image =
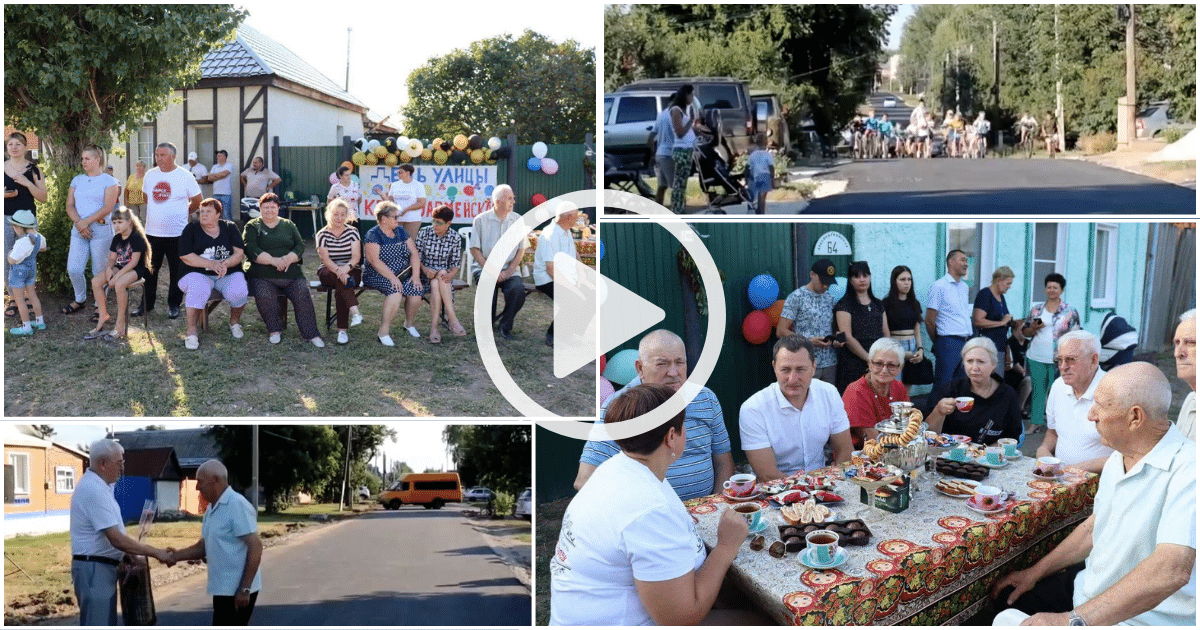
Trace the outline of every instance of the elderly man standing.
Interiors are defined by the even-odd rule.
[[[554,300],[554,283],[555,255],[560,252],[578,261],[578,252],[571,231],[579,216],[579,209],[569,202],[563,202],[559,207],[560,211],[556,221],[542,231],[536,246],[533,273],[534,283],[538,291]],[[547,346],[554,347],[554,323],[552,319],[546,333],[545,342]],[[578,279],[574,266],[560,270],[563,276],[572,279],[572,284],[576,284]]]
[[[774,348],[772,364],[777,381],[749,398],[741,405],[740,426],[742,446],[757,477],[762,480],[780,479],[800,471],[811,470],[826,466],[824,450],[826,443],[832,444],[834,463],[849,461],[853,450],[849,422],[841,397],[833,385],[814,379],[813,344],[804,336],[794,335],[779,339]]]
[[[686,445],[683,455],[668,468],[665,478],[682,501],[721,492],[724,484],[734,472],[734,462],[720,404],[714,393],[708,387],[703,387],[685,409],[685,429]],[[634,363],[638,376],[602,404],[599,423],[603,423],[605,414],[611,402],[633,387],[643,384],[660,384],[678,392],[687,379],[687,361],[683,341],[674,333],[662,329],[649,332],[639,343],[638,358]],[[614,442],[589,440],[584,447],[574,488],[580,491],[597,467],[621,451]]]
[[[1092,514],[1052,551],[1028,569],[1005,576],[993,585],[992,595],[1002,602],[1032,616],[1021,625],[1143,625],[1194,626],[1196,622],[1195,578],[1196,546],[1196,449],[1167,418],[1172,389],[1162,372],[1146,362],[1119,365],[1100,381],[1089,416],[1105,444],[1116,450],[1107,460],[1100,480]]]
[[[1177,377],[1187,383],[1191,391],[1185,399],[1181,408],[1176,424],[1182,434],[1190,440],[1195,441],[1196,429],[1195,423],[1196,411],[1196,378],[1195,363],[1196,341],[1196,312],[1194,308],[1189,310],[1182,315],[1174,337],[1174,354],[1176,361]]]
[[[198,162],[198,156],[196,152],[189,152],[187,162],[187,170],[193,175],[201,189],[202,196],[206,198],[211,196],[211,188],[208,177],[209,171],[203,164]]]
[[[515,196],[512,188],[505,183],[494,188],[492,196],[493,209],[475,216],[469,246],[473,259],[472,274],[477,284],[487,259],[502,236],[509,228],[520,220],[520,216],[513,212]],[[517,270],[524,256],[525,248],[519,244],[514,252],[507,258],[497,279],[497,291],[504,294],[505,306],[497,321],[501,336],[506,340],[512,340],[512,329],[517,312],[522,308],[525,300],[524,284]],[[492,310],[494,314],[498,296],[493,292]]]
[[[1094,403],[1095,390],[1106,373],[1099,366],[1099,340],[1087,331],[1073,331],[1060,336],[1055,361],[1061,375],[1052,385],[1047,400],[1046,409],[1047,431],[1043,442],[1037,450],[1037,457],[1052,456],[1059,458],[1066,464],[1092,472],[1100,473],[1113,449],[1103,443],[1094,423],[1088,421],[1088,414]]]
[[[261,571],[262,543],[257,531],[257,510],[240,494],[229,487],[227,468],[219,460],[208,460],[197,470],[197,490],[210,503],[204,515],[200,540],[191,546],[175,552],[175,561],[208,559],[207,593],[213,597],[213,612],[212,625],[248,625],[261,587]]]
[[[798,288],[787,297],[776,330],[777,336],[781,338],[795,334],[804,335],[815,348],[815,378],[833,385],[835,379],[837,355],[835,349],[843,346],[844,342],[825,340],[833,331],[833,312],[837,299],[827,291],[830,286],[837,283],[833,263],[828,259],[819,259],[810,268],[810,283]]]
[[[932,284],[926,306],[926,325],[931,339],[936,360],[933,386],[934,390],[963,374],[961,363],[961,349],[972,333],[972,307],[969,297],[969,287],[963,279],[969,268],[968,256],[962,250],[954,249],[946,256],[947,274]]]
[[[118,567],[125,553],[153,557],[166,564],[173,564],[174,560],[168,550],[161,550],[134,540],[127,535],[119,507],[115,499],[113,486],[123,473],[123,448],[115,441],[103,439],[91,444],[89,451],[89,467],[74,488],[70,510],[70,535],[72,555],[71,575],[80,612],[79,625],[118,625],[117,606]]]

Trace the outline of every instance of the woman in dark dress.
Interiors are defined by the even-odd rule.
[[[1005,299],[1005,294],[1011,286],[1015,275],[1011,268],[1002,265],[993,272],[991,285],[977,292],[974,303],[973,316],[973,324],[978,333],[992,340],[998,351],[1003,351],[1007,348],[1008,328],[1012,318]],[[998,361],[996,368],[997,373],[1003,378],[1005,372],[1005,361]]]
[[[867,374],[868,350],[874,342],[880,338],[890,336],[882,301],[874,296],[871,287],[871,274],[868,264],[864,261],[852,262],[849,271],[849,287],[844,297],[834,305],[835,327],[846,335],[845,345],[838,350],[835,384],[840,394],[844,393],[847,386]]]
[[[908,364],[918,364],[924,359],[921,329],[923,321],[923,312],[920,304],[913,291],[913,278],[911,270],[907,266],[900,265],[892,269],[889,292],[883,301],[890,338],[898,342],[904,350],[904,362]]]
[[[5,200],[4,215],[10,217],[20,210],[28,210],[36,215],[35,201],[46,202],[47,192],[43,176],[37,166],[26,159],[27,139],[22,132],[12,132],[6,139],[7,158],[4,164],[4,196]],[[12,248],[15,242],[15,234],[7,219],[4,223],[4,279],[8,276],[7,254]],[[11,305],[5,310],[6,316],[12,317],[17,315],[16,305]]]

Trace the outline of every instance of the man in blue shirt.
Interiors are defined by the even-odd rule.
[[[248,625],[261,587],[261,572],[262,542],[257,533],[257,510],[240,494],[229,487],[227,468],[219,460],[208,460],[197,470],[197,490],[209,503],[203,519],[201,539],[192,546],[175,552],[175,561],[207,559],[208,569],[207,591],[213,598],[213,625]]]
[[[667,471],[666,478],[682,501],[721,492],[724,483],[735,472],[731,449],[720,405],[712,391],[705,387],[685,408],[686,449],[684,453]],[[630,388],[643,383],[663,385],[678,391],[687,379],[687,363],[683,340],[668,330],[656,330],[646,335],[639,344],[639,358],[634,362],[639,376],[603,403],[600,415],[601,424],[610,402]],[[577,490],[581,489],[598,466],[619,452],[619,448],[611,441],[588,440],[581,455],[578,475],[574,485]]]

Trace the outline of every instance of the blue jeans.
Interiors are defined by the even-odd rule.
[[[952,337],[939,335],[933,342],[933,349],[935,357],[935,370],[933,386],[934,392],[954,379],[965,374],[961,365],[961,351],[966,342],[966,337]]]
[[[214,194],[212,197],[221,202],[223,218],[226,220],[234,221],[234,210],[232,206],[232,199],[231,195],[224,195]]]
[[[101,225],[97,223],[90,224],[91,238],[87,239],[81,236],[75,227],[71,227],[71,233],[67,264],[67,268],[74,293],[75,303],[86,304],[88,284],[84,274],[89,258],[93,275],[98,275],[104,271],[107,265],[109,249],[113,236],[112,224]]]
[[[80,612],[79,617],[79,624],[84,626],[95,625],[118,626],[117,603],[117,583],[119,574],[117,566],[92,561],[72,560],[71,572],[74,589]]]

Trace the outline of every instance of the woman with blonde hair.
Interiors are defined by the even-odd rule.
[[[1012,285],[1015,275],[1012,269],[1005,265],[994,270],[990,286],[978,292],[974,301],[973,324],[978,333],[990,339],[998,350],[1007,348],[1008,327],[1013,318],[1008,308],[1004,295]],[[1004,376],[1005,361],[999,361],[996,366],[997,375]]]
[[[132,283],[150,278],[150,246],[140,219],[130,208],[123,206],[111,212],[110,220],[114,234],[110,244],[106,267],[104,271],[92,277],[93,294],[98,308],[98,319],[96,327],[83,338],[90,339],[101,337],[107,341],[120,341],[127,337],[128,289]],[[109,287],[115,291],[117,306],[117,318],[111,333],[100,333],[109,318],[106,302],[106,291]]]
[[[317,233],[315,239],[321,264],[316,273],[322,285],[334,292],[338,333],[336,341],[340,344],[349,344],[348,327],[362,324],[362,317],[359,312],[356,291],[362,282],[362,238],[357,228],[349,223],[356,220],[356,213],[344,198],[333,198],[327,206],[325,213],[326,225]]]
[[[73,224],[70,234],[70,243],[67,262],[67,269],[74,294],[74,301],[60,309],[63,314],[68,315],[84,309],[88,284],[85,277],[85,269],[90,257],[93,277],[104,272],[113,233],[112,227],[108,222],[109,215],[118,205],[119,184],[114,177],[105,173],[105,152],[97,145],[88,145],[83,149],[81,159],[84,173],[76,176],[71,181],[66,202],[66,211]],[[99,310],[93,320],[99,321]]]

